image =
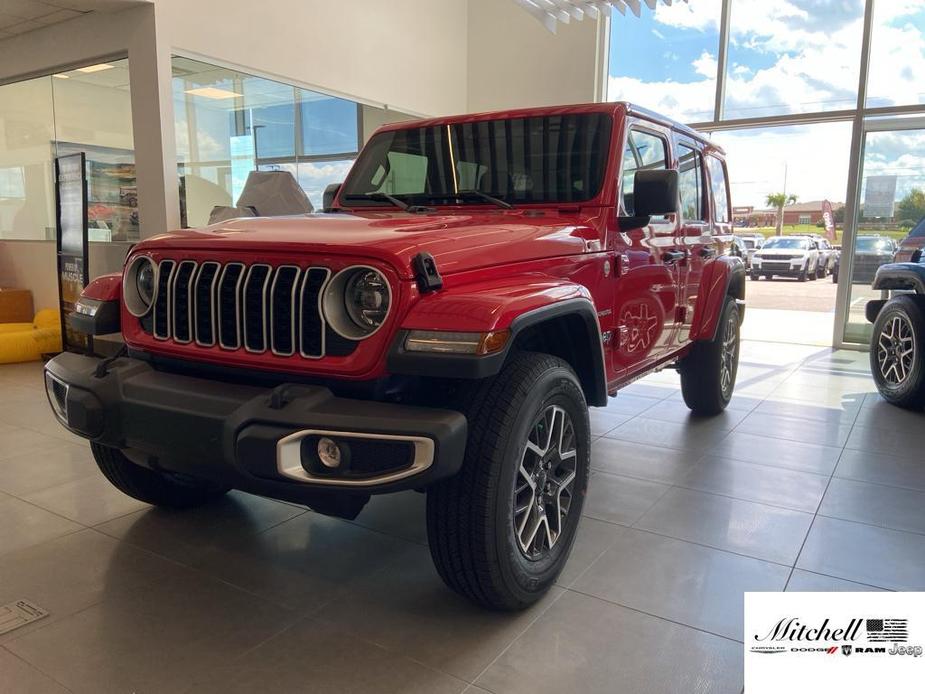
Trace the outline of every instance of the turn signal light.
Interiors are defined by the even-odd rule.
[[[506,330],[487,332],[462,332],[411,330],[405,341],[405,350],[412,352],[423,352],[453,354],[464,354],[482,356],[498,352],[504,349],[511,335],[510,330]]]

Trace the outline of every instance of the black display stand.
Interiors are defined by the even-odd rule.
[[[69,328],[67,318],[75,309],[75,305],[89,278],[88,255],[88,190],[85,163],[85,155],[83,152],[55,158],[56,235],[59,305],[61,318],[62,350],[89,353],[93,351],[92,338],[73,331]]]

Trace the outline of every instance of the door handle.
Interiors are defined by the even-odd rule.
[[[700,256],[705,259],[709,259],[716,256],[716,248],[704,248],[700,250]]]
[[[664,263],[668,264],[672,264],[684,260],[687,256],[686,251],[681,251],[673,250],[671,251],[667,251],[662,255],[662,259]]]

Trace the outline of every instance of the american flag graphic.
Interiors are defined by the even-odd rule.
[[[866,619],[866,627],[868,635],[868,641],[873,642],[906,642],[908,639],[908,619]]]

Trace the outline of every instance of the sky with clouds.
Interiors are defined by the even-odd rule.
[[[853,108],[856,102],[864,8],[864,0],[732,0],[724,118],[744,118]],[[715,95],[721,0],[691,0],[642,12],[642,17],[613,15],[608,88],[609,100],[627,99],[686,122],[712,121]],[[817,199],[844,200],[850,143],[850,124],[839,123],[749,131],[718,133],[714,138],[728,149],[734,205],[763,206],[766,194],[782,191],[786,173],[787,191],[806,201]],[[925,0],[876,0],[868,94],[869,107],[925,102]],[[906,161],[872,161],[872,166],[899,168],[908,177],[912,155],[907,152]]]

